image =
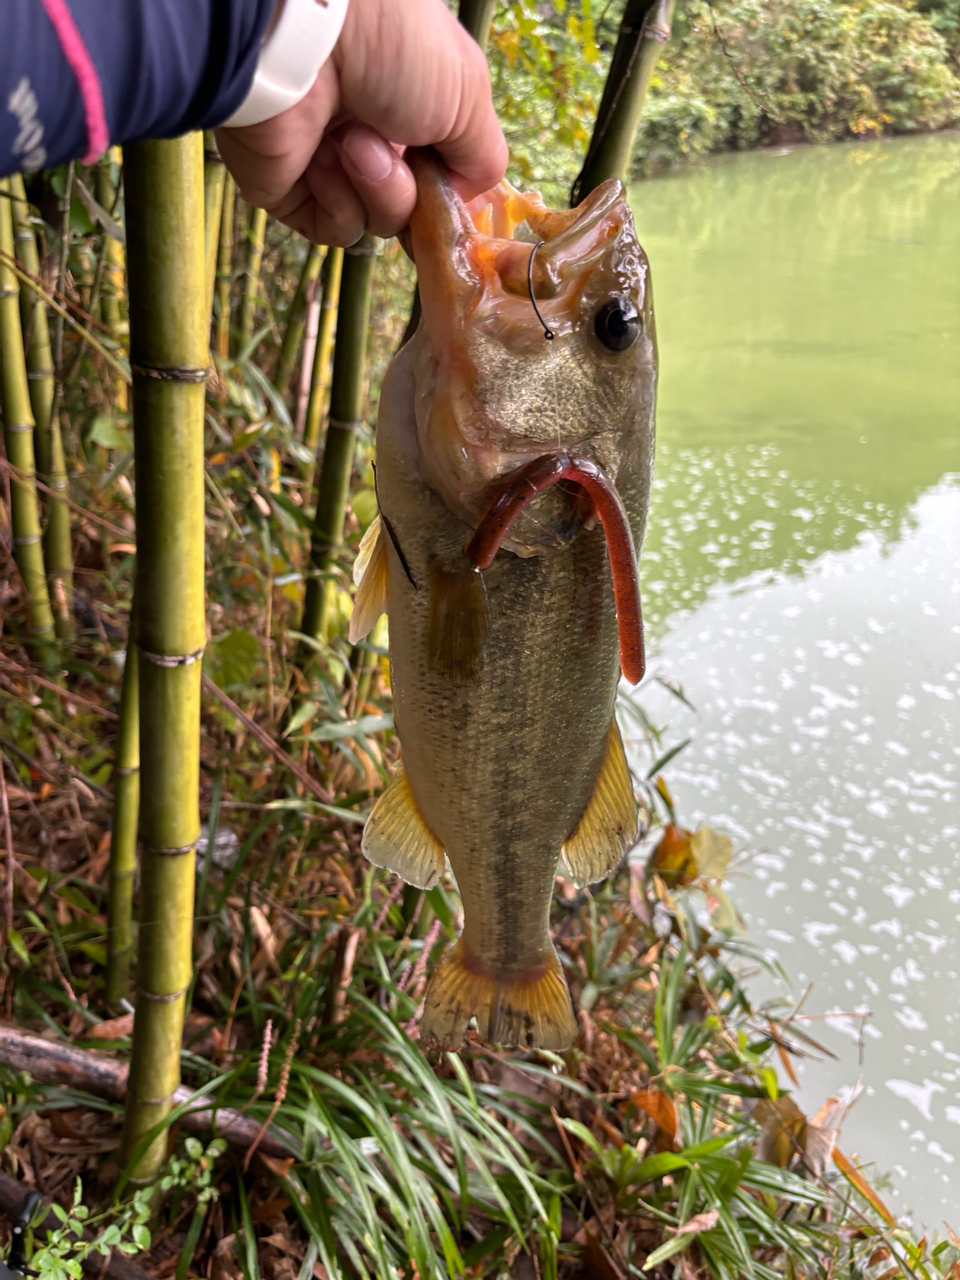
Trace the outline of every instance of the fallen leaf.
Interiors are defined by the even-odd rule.
[[[92,1026],[89,1030],[90,1036],[95,1039],[107,1040],[124,1038],[132,1035],[134,1016],[131,1012],[117,1017],[105,1020]]]
[[[295,1163],[294,1157],[286,1158],[277,1158],[266,1155],[261,1151],[257,1151],[258,1159],[274,1174],[278,1177],[282,1178],[287,1176]]]
[[[592,1280],[626,1280],[625,1274],[617,1264],[606,1249],[594,1235],[588,1231],[585,1234],[586,1244],[584,1254],[582,1274]]]
[[[715,1207],[697,1215],[680,1227],[675,1229],[675,1235],[692,1234],[710,1230],[717,1226],[719,1219],[719,1212]]]

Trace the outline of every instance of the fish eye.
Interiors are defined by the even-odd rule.
[[[641,329],[641,318],[634,303],[628,298],[617,298],[609,301],[597,312],[594,323],[595,332],[599,340],[608,350],[619,353],[629,348],[638,337]]]

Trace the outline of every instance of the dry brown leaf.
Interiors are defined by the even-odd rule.
[[[833,1152],[833,1162],[842,1174],[868,1202],[875,1211],[892,1227],[896,1227],[897,1223],[895,1218],[876,1192],[866,1180],[860,1171],[854,1165],[839,1149],[835,1148]]]
[[[92,1026],[89,1030],[90,1036],[95,1039],[108,1040],[129,1037],[132,1033],[134,1016],[131,1012],[114,1018],[105,1020]]]
[[[693,1234],[710,1230],[717,1226],[719,1219],[719,1211],[714,1208],[697,1215],[680,1227],[675,1229],[675,1235]]]
[[[281,1178],[286,1177],[295,1163],[294,1157],[286,1158],[277,1158],[269,1156],[258,1150],[257,1154],[259,1159],[272,1173]]]
[[[585,1234],[585,1247],[582,1274],[590,1280],[626,1280],[625,1274],[615,1261],[607,1250],[593,1234],[588,1231]]]
[[[808,1124],[806,1117],[792,1097],[782,1096],[775,1100],[764,1097],[754,1109],[754,1118],[764,1130],[759,1140],[757,1149],[759,1158],[767,1163],[786,1169],[795,1156],[805,1151],[805,1141]]]
[[[672,1142],[676,1137],[678,1122],[675,1104],[669,1095],[660,1090],[652,1088],[631,1092],[630,1101],[651,1117]]]

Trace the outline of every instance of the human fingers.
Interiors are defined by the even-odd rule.
[[[434,145],[450,167],[463,194],[469,198],[494,185],[504,175],[508,150],[493,106],[488,69],[482,52],[441,0],[352,0],[344,29],[333,56],[339,78],[341,107],[388,140],[406,145]]]
[[[383,237],[395,235],[408,223],[416,202],[416,184],[412,173],[398,151],[373,130],[363,125],[353,124],[340,131],[337,139],[342,165],[366,211],[366,224],[368,232]]]

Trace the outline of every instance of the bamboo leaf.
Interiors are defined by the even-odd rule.
[[[846,1179],[864,1198],[888,1225],[895,1228],[897,1223],[893,1215],[876,1192],[865,1179],[863,1175],[844,1154],[840,1149],[835,1147],[833,1151],[833,1162]]]

